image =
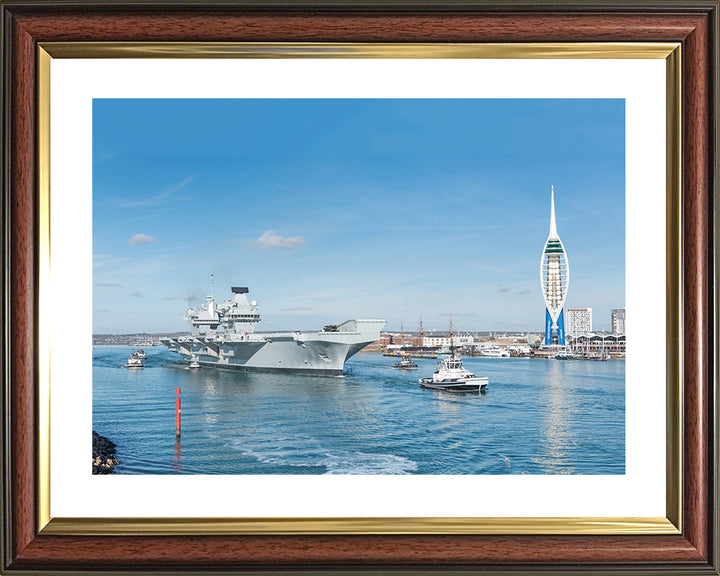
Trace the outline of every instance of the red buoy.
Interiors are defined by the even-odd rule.
[[[179,437],[181,434],[181,402],[180,398],[181,390],[180,388],[176,388],[176,437]]]

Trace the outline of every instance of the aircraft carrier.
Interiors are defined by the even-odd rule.
[[[249,370],[303,373],[325,375],[342,375],[346,360],[374,341],[378,340],[386,321],[381,319],[352,319],[337,325],[329,325],[316,332],[303,331],[255,334],[255,327],[261,321],[257,301],[249,301],[246,295],[249,291],[247,287],[231,287],[233,297],[217,305],[212,295],[206,297],[204,304],[197,309],[189,308],[184,316],[190,326],[190,335],[172,338],[163,338],[162,342],[170,351],[177,352],[190,362],[197,362],[201,365]]]

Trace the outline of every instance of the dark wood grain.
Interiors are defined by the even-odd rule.
[[[34,65],[35,47],[32,35],[20,32],[14,35],[13,50],[16,64],[12,79],[13,116],[11,210],[11,240],[9,261],[11,289],[11,341],[10,345],[12,402],[11,452],[13,501],[13,549],[16,556],[35,538],[35,369],[35,300],[37,285],[35,281],[35,232],[36,228],[35,177],[35,69]]]
[[[708,399],[708,323],[711,317],[708,307],[708,222],[712,191],[709,187],[708,126],[710,115],[707,87],[708,74],[713,72],[705,66],[709,42],[706,22],[701,22],[695,31],[687,37],[684,48],[691,56],[683,60],[683,83],[689,87],[683,94],[683,165],[684,169],[683,188],[684,295],[685,301],[684,382],[688,383],[685,400],[684,459],[684,478],[686,497],[683,506],[685,536],[704,556],[708,551],[708,486],[706,481],[708,472],[708,436],[710,432]]]
[[[673,572],[713,574],[719,570],[711,543],[718,535],[711,516],[714,483],[710,434],[713,426],[711,356],[712,280],[716,269],[709,250],[715,223],[711,209],[716,181],[712,132],[715,109],[714,67],[717,62],[716,3],[659,3],[655,9],[580,10],[540,3],[536,11],[485,11],[481,6],[460,11],[423,9],[382,11],[277,9],[210,8],[145,5],[113,9],[111,4],[61,5],[52,4],[7,5],[4,9],[13,33],[2,41],[12,52],[11,131],[12,183],[2,191],[10,196],[13,208],[9,224],[13,241],[8,250],[12,313],[11,416],[10,504],[12,541],[10,569],[20,571],[87,570],[95,573],[111,569],[188,570],[303,570],[474,571],[502,569],[509,573],[548,570],[568,572]],[[37,535],[35,524],[35,306],[37,286],[35,272],[36,219],[35,188],[35,48],[38,41],[79,41],[83,40],[248,41],[488,42],[495,41],[678,41],[683,43],[683,119],[684,367],[684,462],[683,535],[674,536],[415,536],[73,537]]]
[[[18,25],[29,32],[39,41],[125,40],[130,39],[177,41],[201,41],[224,40],[247,41],[277,41],[452,42],[553,41],[614,41],[629,40],[656,41],[685,38],[695,30],[703,18],[691,14],[672,17],[658,14],[647,14],[640,17],[624,14],[591,15],[535,14],[524,15],[500,14],[483,15],[479,14],[362,15],[324,14],[248,14],[216,13],[199,16],[188,14],[149,15],[120,13],[109,15],[62,15],[51,18],[30,14],[17,16]]]
[[[637,562],[640,556],[646,562],[701,562],[703,556],[681,536],[606,537],[480,536],[325,536],[251,537],[204,537],[125,537],[101,539],[86,537],[51,537],[26,549],[20,563],[25,566],[42,568],[67,560],[69,548],[74,563],[88,568],[105,567],[111,558],[131,558],[135,561],[156,566],[166,566],[177,562],[186,565],[202,564],[217,569],[231,565],[296,564],[343,564],[347,565],[394,564],[406,565],[508,563],[624,563]]]

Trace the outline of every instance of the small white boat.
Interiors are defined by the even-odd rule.
[[[486,357],[501,358],[510,357],[509,351],[504,348],[494,345],[486,346],[481,348],[481,356]]]
[[[195,370],[200,369],[201,366],[197,359],[195,359],[189,364],[188,368],[192,370]]]
[[[146,358],[146,354],[145,354],[143,349],[139,349],[133,354],[137,357],[141,359],[145,359]]]
[[[574,360],[578,359],[578,356],[569,349],[567,349],[559,351],[555,357],[555,359],[560,360]]]
[[[144,364],[143,360],[134,353],[128,358],[128,359],[124,366],[126,368],[136,369],[137,368],[144,368]]]
[[[451,392],[477,392],[485,389],[489,381],[489,377],[478,377],[463,367],[461,358],[453,352],[450,356],[438,361],[436,370],[432,377],[421,378],[419,381],[420,385],[426,388],[446,391]]]

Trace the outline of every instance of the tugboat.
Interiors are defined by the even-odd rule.
[[[123,367],[131,369],[144,368],[144,362],[136,353],[132,353]]]
[[[450,356],[438,361],[436,370],[432,377],[421,378],[419,381],[420,385],[425,388],[441,390],[451,392],[476,392],[484,390],[489,381],[489,377],[478,377],[463,367],[461,358],[453,352]]]
[[[451,320],[450,337],[450,355],[438,361],[436,370],[432,376],[419,379],[419,383],[422,387],[426,388],[452,392],[478,392],[484,390],[489,381],[489,377],[478,377],[463,367],[461,358],[455,353],[452,336],[452,322]]]
[[[410,359],[409,355],[403,355],[400,362],[396,363],[393,367],[395,368],[408,370],[417,369],[418,365]]]

